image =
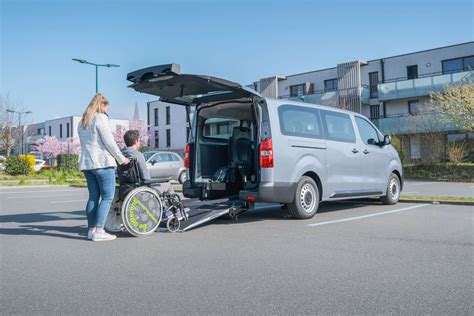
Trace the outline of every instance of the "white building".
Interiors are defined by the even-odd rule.
[[[158,101],[152,101],[147,103],[147,123],[149,131],[149,146],[151,150],[168,150],[177,152],[181,154],[183,153],[187,140],[187,134],[189,130],[186,117],[186,110],[184,106]]]
[[[77,130],[82,117],[78,116],[69,116],[65,117],[57,118],[30,125],[26,127],[25,136],[25,152],[29,152],[34,150],[34,146],[39,139],[45,136],[55,136],[59,141],[64,141],[69,138],[73,138],[78,137]],[[144,122],[140,118],[137,104],[136,104],[132,120],[114,119],[110,118],[109,123],[112,131],[116,131],[120,129],[128,130],[129,129],[144,128]]]

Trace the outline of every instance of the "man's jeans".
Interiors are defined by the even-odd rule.
[[[86,206],[86,210],[88,223],[88,227],[91,228],[95,227],[102,228],[104,227],[105,221],[113,200],[115,191],[115,168],[111,167],[109,168],[105,168],[89,170],[85,170],[84,173],[87,181],[87,185],[89,193],[89,198]]]

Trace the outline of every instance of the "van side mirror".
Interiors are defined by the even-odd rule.
[[[384,145],[388,145],[391,144],[391,136],[389,135],[385,135],[384,138]]]

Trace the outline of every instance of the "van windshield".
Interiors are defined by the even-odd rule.
[[[204,137],[223,139],[228,139],[232,136],[233,128],[241,125],[239,120],[231,119],[208,118],[204,123],[203,134]]]

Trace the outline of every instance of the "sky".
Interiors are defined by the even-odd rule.
[[[140,94],[127,87],[126,74],[132,71],[159,64],[179,63],[183,73],[205,74],[220,77],[243,84],[249,84],[262,78],[274,75],[287,75],[336,66],[340,63],[359,59],[368,60],[471,41],[474,37],[473,2],[468,0],[397,0],[362,1],[338,0],[325,1],[275,0],[234,1],[216,0],[130,0],[80,0],[43,0],[0,0],[0,74],[0,93],[25,109],[32,111],[30,120],[34,122],[70,115],[81,115],[95,93],[95,67],[74,62],[71,58],[81,58],[92,62],[119,64],[120,68],[101,68],[99,74],[99,91],[109,98],[111,105],[109,113],[112,118],[127,119],[132,118],[135,102],[139,105],[141,117],[145,119],[147,101],[156,100],[154,96]]]

